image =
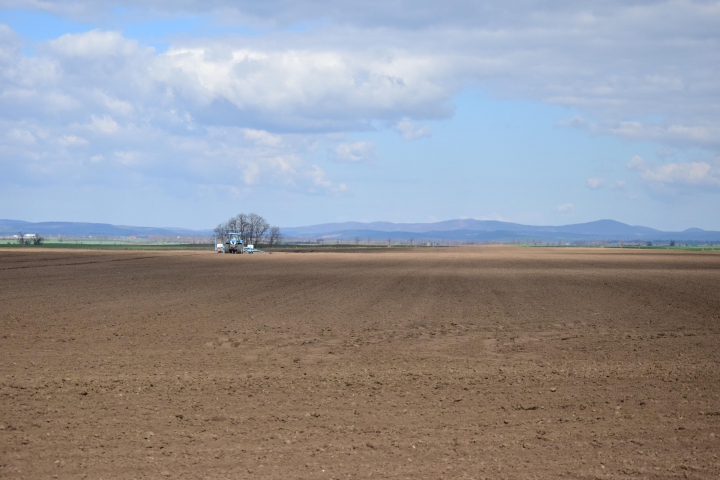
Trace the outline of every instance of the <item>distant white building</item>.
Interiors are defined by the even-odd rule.
[[[29,234],[24,234],[23,237],[25,239],[34,239],[38,236],[35,234],[27,233]]]

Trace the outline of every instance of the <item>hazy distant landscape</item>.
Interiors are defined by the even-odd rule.
[[[642,226],[634,226],[611,220],[602,220],[585,223],[555,226],[537,226],[506,222],[468,219],[460,219],[431,223],[354,222],[330,223],[297,227],[281,227],[285,241],[311,241],[352,243],[385,242],[389,239],[398,243],[433,242],[489,243],[520,242],[526,243],[541,242],[659,242],[720,243],[720,232],[691,228],[677,232],[668,232]],[[211,239],[214,231],[166,227],[143,227],[93,223],[61,222],[42,222],[36,223],[13,220],[0,220],[0,235],[5,237],[16,235],[21,231],[25,233],[34,233],[48,237],[114,238],[119,239],[153,237],[166,240],[175,238],[184,241],[195,239]]]
[[[331,240],[351,240],[357,237],[362,238],[381,239],[450,240],[466,242],[503,241],[540,241],[544,242],[607,241],[720,241],[720,232],[692,228],[679,232],[667,232],[641,226],[633,226],[611,220],[602,220],[578,224],[554,226],[537,226],[497,221],[464,219],[430,223],[402,223],[380,222],[367,223],[355,222],[323,224],[305,227],[283,228],[283,232],[286,236],[302,238],[316,237]]]

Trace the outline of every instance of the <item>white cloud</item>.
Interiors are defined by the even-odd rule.
[[[614,182],[609,183],[604,179],[600,177],[592,177],[587,179],[586,183],[589,188],[594,189],[600,189],[606,187],[613,190],[623,190],[626,186],[626,182],[623,180],[617,180]]]
[[[633,170],[642,170],[646,168],[646,162],[639,156],[637,155],[632,157],[630,161],[627,163],[626,167]]]
[[[353,163],[360,162],[372,159],[375,157],[375,152],[374,145],[370,142],[361,142],[346,142],[338,144],[335,148],[335,159],[341,162],[348,162]]]
[[[574,116],[570,120],[558,122],[558,126],[568,126],[583,129],[595,135],[609,135],[627,138],[633,140],[647,140],[686,147],[691,146],[698,146],[709,148],[720,149],[720,125],[690,125],[669,124],[649,121],[644,122],[638,121],[620,121],[597,123],[591,123],[578,116]],[[666,147],[658,152],[660,156],[671,156],[675,150]]]
[[[244,165],[243,174],[243,179],[246,184],[250,185],[258,183],[260,175],[260,168],[258,164],[253,162],[249,162]]]
[[[272,168],[276,172],[287,177],[288,181],[298,173],[298,169],[302,164],[302,160],[294,154],[281,154],[266,159],[266,164]]]
[[[573,204],[569,203],[565,203],[565,204],[558,205],[556,208],[557,211],[563,213],[571,213],[575,210]]]
[[[251,129],[244,129],[245,138],[252,140],[259,144],[270,146],[276,146],[280,144],[281,140],[279,136],[271,134],[267,131]]]
[[[106,107],[111,113],[119,115],[129,115],[133,113],[135,109],[131,102],[120,100],[107,94],[104,92],[97,90],[95,93],[98,103]]]
[[[59,37],[58,39],[49,41],[47,44],[50,50],[62,56],[106,60],[112,56],[117,56],[126,57],[134,55],[140,48],[137,41],[124,38],[119,32],[110,32],[97,30],[93,30],[88,32],[80,34],[66,34]]]
[[[418,125],[408,118],[403,118],[394,127],[396,131],[402,134],[403,138],[408,141],[430,136],[432,135],[432,130],[426,126]]]
[[[315,186],[336,194],[342,193],[347,191],[348,187],[344,182],[336,186],[333,183],[326,175],[322,168],[317,165],[313,164],[311,169],[306,172],[306,175],[311,178]],[[309,191],[313,193],[317,192],[316,188],[310,188]]]
[[[109,116],[103,116],[101,119],[95,116],[91,116],[92,121],[90,125],[90,129],[98,133],[106,134],[110,134],[115,133],[118,129],[118,124]]]
[[[605,180],[599,177],[593,177],[587,179],[587,186],[593,189],[597,189],[605,185]]]
[[[8,28],[0,41],[9,46],[0,57],[3,66],[0,84],[4,94],[16,89],[7,102],[45,113],[50,107],[87,115],[130,115],[135,111],[155,120],[173,110],[200,123],[235,125],[277,132],[298,129],[332,131],[366,128],[373,120],[389,121],[408,139],[429,135],[428,128],[412,124],[425,118],[441,118],[452,113],[451,98],[469,84],[506,97],[522,97],[576,108],[600,120],[591,124],[580,116],[563,123],[600,133],[686,145],[718,146],[717,70],[712,47],[718,40],[719,6],[702,2],[603,3],[507,2],[500,7],[457,1],[449,9],[432,2],[272,2],[187,1],[176,3],[161,1],[125,2],[146,17],[207,12],[223,23],[289,25],[317,19],[328,20],[314,28],[298,33],[270,29],[261,35],[240,38],[222,37],[175,40],[163,55],[117,32],[98,30],[62,36],[45,44],[32,59],[21,54],[16,36]],[[112,12],[113,2],[16,2],[5,0],[1,4],[35,8],[74,17],[101,21]],[[663,121],[627,120],[662,113]]]
[[[115,151],[114,154],[120,164],[125,166],[129,166],[139,164],[143,160],[143,156],[141,152],[125,151]]]
[[[589,127],[589,123],[579,115],[576,115],[567,120],[558,121],[556,125],[560,127],[572,127],[585,129]]]
[[[666,147],[659,149],[656,153],[657,156],[662,159],[668,159],[666,158],[672,157],[677,153],[674,149]]]
[[[448,75],[441,67],[442,60],[404,50],[378,55],[363,51],[349,51],[293,46],[283,48],[246,45],[210,45],[172,48],[156,58],[151,70],[151,80],[167,87],[196,117],[212,117],[213,122],[233,123],[242,118],[241,112],[247,112],[257,121],[273,125],[274,129],[296,128],[330,131],[364,128],[372,119],[400,117],[412,113],[437,117],[445,116],[449,110],[443,105],[457,89],[443,85],[444,79],[434,77]]]
[[[720,3],[688,1],[649,2],[539,2],[511,1],[492,5],[482,2],[380,1],[211,1],[128,0],[122,4],[149,19],[203,13],[226,25],[259,26],[258,35],[173,38],[164,54],[118,32],[97,29],[33,44],[34,56],[23,54],[23,39],[6,26],[0,26],[0,126],[6,134],[0,137],[2,154],[43,160],[44,173],[71,172],[76,158],[49,139],[83,139],[88,152],[117,161],[116,152],[134,152],[143,159],[131,165],[149,175],[232,188],[257,182],[278,182],[300,189],[319,188],[311,162],[305,158],[322,136],[392,125],[407,141],[432,134],[422,123],[453,114],[452,98],[469,86],[502,98],[518,98],[571,107],[578,115],[558,125],[582,128],[593,134],[652,141],[677,148],[698,147],[720,152],[720,127],[717,46],[720,41]],[[119,2],[0,0],[2,6],[41,10],[102,26]],[[645,166],[640,178],[659,184],[709,186],[718,178],[716,165],[710,161]],[[372,143],[339,141],[333,155],[341,162],[363,162],[375,156]],[[299,33],[285,27],[319,19],[323,21]],[[97,167],[111,168],[119,162],[104,161]],[[622,188],[618,182],[603,184],[608,188]]]
[[[26,130],[13,129],[6,134],[6,136],[11,142],[24,144],[29,145],[33,145],[36,143],[36,139],[34,135],[30,132]]]
[[[165,188],[170,184],[195,185],[209,191],[233,192],[237,188],[248,194],[247,187],[277,184],[284,188],[306,191],[312,189],[314,194],[335,194],[349,187],[333,181],[327,174],[318,184],[314,168],[303,158],[317,148],[314,136],[291,134],[272,134],[258,130],[227,127],[206,127],[189,135],[183,129],[167,128],[163,125],[123,126],[102,117],[95,117],[95,122],[49,126],[47,132],[30,123],[15,132],[7,127],[17,123],[0,120],[0,129],[9,132],[0,139],[0,159],[23,159],[32,161],[13,162],[14,168],[4,170],[0,180],[17,184],[33,184],[41,180],[61,183],[69,181],[99,182],[99,184],[153,185]],[[79,158],[76,149],[80,147],[91,153]],[[92,174],[83,169],[93,164]],[[107,136],[102,130],[114,132]],[[67,148],[56,148],[64,143]],[[34,139],[32,146],[26,142]]]
[[[326,178],[325,172],[317,165],[313,165],[311,170],[308,173],[311,178],[312,178],[315,185],[326,187],[330,187],[332,184],[332,182]]]
[[[70,146],[83,146],[88,144],[88,141],[84,138],[73,135],[64,135],[57,140],[62,145],[67,147]]]
[[[635,156],[627,163],[627,168],[639,172],[642,179],[650,183],[657,184],[670,187],[675,186],[695,186],[720,187],[720,168],[707,162],[670,163],[659,165],[653,165],[648,163],[639,156]]]

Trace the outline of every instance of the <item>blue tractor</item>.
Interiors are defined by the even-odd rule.
[[[239,232],[228,232],[228,237],[225,243],[225,253],[244,253],[244,245]]]

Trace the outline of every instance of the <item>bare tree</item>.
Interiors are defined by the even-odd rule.
[[[410,238],[409,241],[410,245],[413,246],[413,244],[414,238]]]
[[[228,237],[230,232],[237,233],[245,245],[254,244],[258,244],[264,241],[267,237],[270,227],[269,223],[262,217],[253,213],[247,214],[241,213],[232,217],[225,223],[220,223],[213,231],[223,243]]]
[[[220,223],[222,224],[218,224],[216,228],[214,229],[214,233],[220,242],[220,243],[224,243],[226,238],[227,238],[227,233],[230,231],[228,227],[228,223],[224,224]]]
[[[355,238],[355,244],[358,245],[359,245],[360,239],[359,235],[358,237],[357,235]]]
[[[249,235],[250,226],[249,215],[241,213],[234,217],[230,218],[226,224],[227,232],[233,232],[238,234],[243,242],[247,244],[250,240]]]
[[[225,224],[228,233],[230,232],[241,233],[243,232],[243,228],[241,225],[245,223],[244,219],[245,215],[243,214],[238,214],[238,215],[229,219]]]
[[[36,245],[42,245],[44,242],[44,237],[39,235],[37,235],[37,236],[33,238],[33,244]]]
[[[270,247],[275,246],[280,244],[282,240],[282,235],[279,227],[273,225],[270,229],[268,236],[268,243]]]
[[[21,230],[18,235],[18,243],[22,245],[23,245],[26,243],[24,235],[24,234]]]
[[[389,238],[387,239],[388,245],[389,248],[391,246],[392,238]]]
[[[247,244],[259,244],[263,242],[270,227],[269,223],[262,217],[256,214],[252,213],[247,216],[248,229],[247,236]]]

